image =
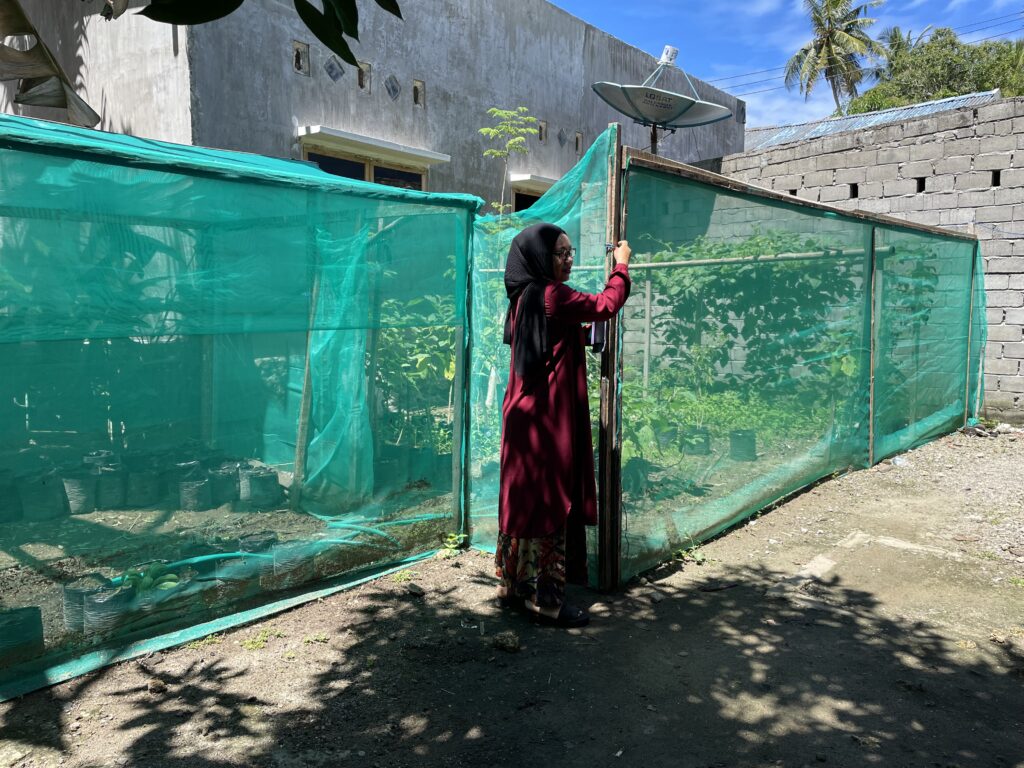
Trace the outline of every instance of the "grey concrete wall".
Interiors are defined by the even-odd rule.
[[[584,133],[584,151],[611,121],[624,119],[598,99],[589,86],[596,81],[640,82],[654,69],[655,59],[541,0],[510,3],[499,0],[423,0],[403,4],[404,22],[368,3],[361,5],[361,42],[352,47],[358,58],[373,65],[371,94],[358,90],[355,72],[349,65],[340,81],[332,81],[322,67],[330,53],[302,26],[290,4],[276,0],[251,0],[225,20],[189,29],[189,48],[194,86],[194,140],[197,144],[295,157],[295,126],[322,125],[452,155],[451,163],[434,166],[427,177],[430,190],[469,192],[494,201],[500,196],[501,162],[482,158],[486,144],[476,130],[487,123],[486,108],[526,106],[532,115],[548,122],[548,143],[530,142],[530,154],[513,158],[511,171],[557,178],[576,163],[575,132]],[[741,150],[743,125],[734,119],[665,138],[661,146],[664,155],[691,162]],[[306,78],[292,69],[292,40],[309,43],[312,75]],[[738,117],[744,116],[741,102],[704,84],[695,83],[701,94],[733,107]],[[624,128],[624,143],[644,147],[649,143],[649,130],[630,124]],[[411,96],[412,79],[426,81],[426,108],[414,107]],[[393,74],[403,87],[400,97],[393,102],[382,85]],[[681,72],[672,72],[662,81],[665,88],[686,89]],[[564,147],[557,139],[560,128],[569,137]]]
[[[988,310],[985,393],[986,411],[995,418],[1024,423],[1024,97],[972,109],[953,110],[911,121],[730,156],[723,162],[723,173],[783,192],[796,191],[797,197],[828,203],[839,207],[887,214],[911,221],[973,233],[981,240]],[[858,198],[851,198],[851,184],[857,184]],[[924,192],[918,192],[918,179],[924,179]],[[997,186],[992,171],[1000,171]]]
[[[184,30],[151,21],[131,11],[115,22],[107,22],[98,15],[103,3],[99,0],[87,2],[55,2],[51,0],[20,0],[23,9],[75,86],[76,90],[101,117],[99,129],[186,144],[192,144],[190,82]],[[66,111],[51,108],[23,107],[12,103],[16,82],[0,82],[0,111],[66,122]]]
[[[287,0],[250,0],[227,19],[187,29],[157,24],[131,12],[110,23],[99,17],[102,0],[58,4],[50,0],[24,0],[25,9],[84,97],[103,118],[100,128],[160,139],[286,157],[297,157],[296,126],[320,125],[452,155],[451,163],[434,166],[428,174],[428,190],[470,192],[490,201],[500,196],[502,173],[500,161],[481,158],[487,145],[476,130],[489,123],[486,108],[526,106],[532,115],[548,122],[548,142],[530,141],[530,154],[512,158],[511,172],[558,178],[576,163],[575,133],[583,133],[583,152],[611,121],[623,122],[623,143],[643,148],[649,144],[649,130],[628,121],[598,99],[589,86],[598,80],[639,83],[657,66],[654,58],[542,0],[420,0],[403,4],[404,22],[369,3],[361,4],[361,41],[352,47],[358,58],[373,65],[371,93],[358,90],[355,70],[347,64],[341,81],[332,81],[323,68],[331,52],[311,36]],[[736,98],[695,79],[699,95],[733,108],[734,119],[660,138],[661,155],[693,163],[742,150],[745,108]],[[0,109],[63,121],[62,111],[20,108],[9,103],[14,84],[0,84]],[[311,77],[293,71],[293,40],[310,44]],[[681,71],[668,71],[658,85],[667,89],[690,92]],[[426,108],[414,107],[411,96],[412,79],[426,82]],[[389,74],[396,77],[403,90],[393,102],[383,86]],[[563,146],[558,139],[560,129],[568,138]]]

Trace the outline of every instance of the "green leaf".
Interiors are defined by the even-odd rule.
[[[318,10],[307,0],[294,0],[295,8],[302,20],[317,39],[348,63],[354,66],[358,66],[358,62],[344,37],[340,22],[334,14],[326,15]]]
[[[139,14],[158,22],[181,25],[193,25],[206,23],[220,19],[230,14],[239,8],[245,0],[154,0],[152,4],[141,10]]]
[[[402,19],[402,14],[397,0],[376,0],[377,4],[386,11],[399,18]]]
[[[359,40],[358,33],[358,23],[359,19],[358,8],[355,0],[325,0],[333,10],[340,24],[342,31],[355,40]],[[325,12],[328,6],[325,3]]]

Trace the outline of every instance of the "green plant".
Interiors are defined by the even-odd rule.
[[[122,586],[133,590],[138,595],[142,595],[156,591],[168,591],[179,587],[180,578],[178,574],[168,571],[166,564],[157,562],[141,568],[133,568],[126,571],[121,580]]]
[[[451,294],[434,292],[388,298],[382,301],[378,321],[380,327],[367,363],[374,372],[374,382],[380,409],[381,429],[387,443],[429,448],[438,454],[452,453],[453,446],[456,364],[456,353],[460,331],[456,315],[454,290]],[[455,256],[449,253],[445,270],[437,277],[447,285],[454,285],[456,279]],[[384,268],[382,280],[390,282],[398,279],[397,272]]]
[[[504,109],[493,107],[487,110],[487,114],[496,121],[494,125],[480,128],[479,133],[489,141],[498,143],[498,148],[492,147],[485,150],[483,154],[484,158],[497,158],[503,161],[503,174],[500,201],[489,203],[500,215],[511,211],[512,206],[505,203],[508,181],[510,156],[514,154],[528,154],[527,136],[538,134],[537,119],[529,115],[529,111],[526,107],[520,106],[514,109]]]
[[[1007,582],[1013,586],[1024,588],[1024,577],[1010,577]]]
[[[325,644],[329,642],[329,637],[325,634],[319,633],[314,635],[304,638],[303,643],[308,645],[313,644]]]
[[[398,584],[402,584],[410,582],[418,575],[415,571],[407,570],[401,570],[391,574],[391,580]]]
[[[709,562],[699,543],[694,542],[693,538],[689,538],[689,546],[681,548],[673,552],[673,558],[678,561],[686,563],[692,563],[696,565],[703,565]]]
[[[214,634],[186,643],[184,647],[190,650],[200,650],[207,647],[221,644],[223,640],[222,636],[218,634]]]
[[[1020,40],[990,40],[977,43],[963,42],[950,28],[939,28],[926,40],[911,40],[909,34],[899,42],[890,38],[889,43],[895,42],[894,56],[884,57],[884,66],[877,68],[880,76],[877,84],[852,100],[847,106],[848,113],[860,113],[896,107],[965,94],[1000,89],[1004,98],[1024,94],[1024,43]]]
[[[248,650],[261,650],[266,647],[270,639],[275,638],[282,638],[287,635],[276,628],[260,629],[255,635],[254,635],[242,641],[241,646]]]
[[[441,550],[441,554],[443,558],[451,558],[457,556],[463,548],[467,538],[465,534],[448,533],[442,543]]]

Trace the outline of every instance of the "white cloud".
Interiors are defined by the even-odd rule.
[[[743,97],[747,105],[747,119],[746,124],[748,128],[767,126],[795,124],[817,120],[829,117],[836,108],[827,83],[819,83],[813,91],[810,99],[805,101],[804,97],[797,91],[777,90]]]
[[[783,4],[784,0],[749,0],[745,5],[743,9],[744,13],[754,16],[761,16],[777,12]]]

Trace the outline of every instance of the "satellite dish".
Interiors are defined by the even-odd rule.
[[[700,99],[692,82],[684,70],[684,76],[692,92],[692,96],[656,88],[657,81],[666,69],[673,66],[679,50],[671,46],[666,46],[654,72],[640,85],[624,85],[608,82],[597,82],[591,86],[599,97],[615,109],[631,118],[639,124],[652,127],[652,151],[656,153],[657,127],[673,132],[679,128],[691,128],[714,123],[732,117],[732,111],[727,107]]]

